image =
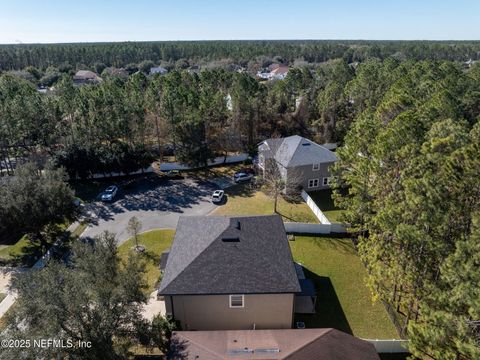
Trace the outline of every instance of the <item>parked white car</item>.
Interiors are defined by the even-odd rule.
[[[102,201],[113,201],[118,191],[118,187],[114,185],[113,185],[111,186],[110,186],[102,193],[101,198]]]
[[[222,190],[215,190],[212,196],[212,202],[215,203],[220,203],[222,200],[224,196],[224,191]]]

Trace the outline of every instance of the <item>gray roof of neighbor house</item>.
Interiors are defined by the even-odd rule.
[[[94,80],[99,80],[100,78],[95,72],[88,70],[78,70],[74,76],[74,79]]]
[[[295,293],[301,291],[284,227],[281,217],[277,215],[267,216],[233,217],[221,217],[205,216],[180,218],[159,290],[160,295],[213,294],[289,293]]]
[[[338,360],[376,360],[380,359],[373,345],[365,340],[358,339],[353,336],[331,328],[319,328],[315,329],[252,330],[206,331],[181,331],[173,333],[171,344],[171,351],[167,359],[174,360],[200,360],[204,359],[215,360],[244,359],[283,360],[315,360],[319,359]]]
[[[160,73],[161,74],[167,73],[168,71],[167,69],[161,66],[156,66],[158,67],[154,67],[150,68],[150,74]]]
[[[263,151],[266,158],[273,157],[281,165],[285,168],[306,165],[310,165],[318,163],[328,163],[337,161],[338,159],[337,155],[328,149],[312,141],[297,135],[279,139],[269,139],[265,141],[269,149],[262,149],[262,145],[260,145],[260,150]]]
[[[282,143],[283,142],[283,138],[272,138],[264,141],[259,144],[259,148],[262,152],[266,159],[267,158],[273,158],[275,155],[279,147]]]

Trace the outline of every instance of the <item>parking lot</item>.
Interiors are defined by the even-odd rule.
[[[217,207],[210,202],[212,193],[218,187],[210,182],[191,178],[169,179],[154,176],[146,176],[126,186],[121,187],[113,203],[105,203],[98,201],[86,204],[86,209],[90,222],[82,236],[87,237],[93,237],[105,231],[114,232],[120,245],[130,237],[127,230],[128,220],[135,215],[142,224],[142,232],[157,228],[176,228],[179,216],[186,215],[207,215]]]

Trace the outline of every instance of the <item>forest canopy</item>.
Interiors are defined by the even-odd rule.
[[[338,142],[336,204],[343,209],[360,256],[368,271],[368,284],[375,299],[385,302],[401,333],[410,339],[409,350],[418,358],[445,359],[480,359],[479,247],[480,229],[480,62],[480,42],[241,41],[223,42],[196,42],[29,45],[0,46],[0,67],[6,72],[0,76],[0,162],[3,176],[13,174],[17,163],[33,161],[65,168],[71,178],[86,178],[98,173],[122,172],[127,174],[147,166],[167,153],[183,163],[199,167],[205,166],[212,157],[240,151],[254,155],[258,142],[270,137],[302,135],[320,143]],[[89,68],[99,73],[107,66],[126,67],[128,76],[106,74],[99,83],[75,86],[71,76],[74,69]],[[256,68],[274,63],[289,65],[288,75],[283,80],[261,81],[253,76]],[[39,93],[34,79],[47,76],[55,79],[54,89],[48,94]],[[148,68],[163,61],[172,65],[167,74],[147,75]],[[246,72],[227,66],[205,66],[209,62],[230,59],[223,63],[247,67]],[[33,80],[9,70],[24,69]]]
[[[105,64],[105,66],[122,67],[148,60],[158,63],[167,62],[174,65],[177,61],[195,64],[224,60],[246,67],[252,62],[275,59],[293,66],[295,61],[303,63],[320,63],[335,59],[343,59],[347,62],[360,62],[373,57],[383,60],[391,56],[400,60],[437,60],[464,61],[480,59],[480,41],[385,41],[329,40],[265,40],[263,41],[189,41],[143,42],[92,43],[34,44],[0,45],[0,71],[25,69],[30,66],[44,70],[50,67],[71,67],[76,68],[87,67],[93,70],[96,64]]]

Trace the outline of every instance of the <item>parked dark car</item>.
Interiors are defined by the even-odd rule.
[[[248,174],[255,175],[256,173],[254,169],[252,168],[244,168],[239,171],[240,172],[246,173]]]
[[[169,178],[178,179],[178,178],[182,178],[182,175],[180,171],[178,170],[168,170],[170,171],[165,171],[165,175]]]

